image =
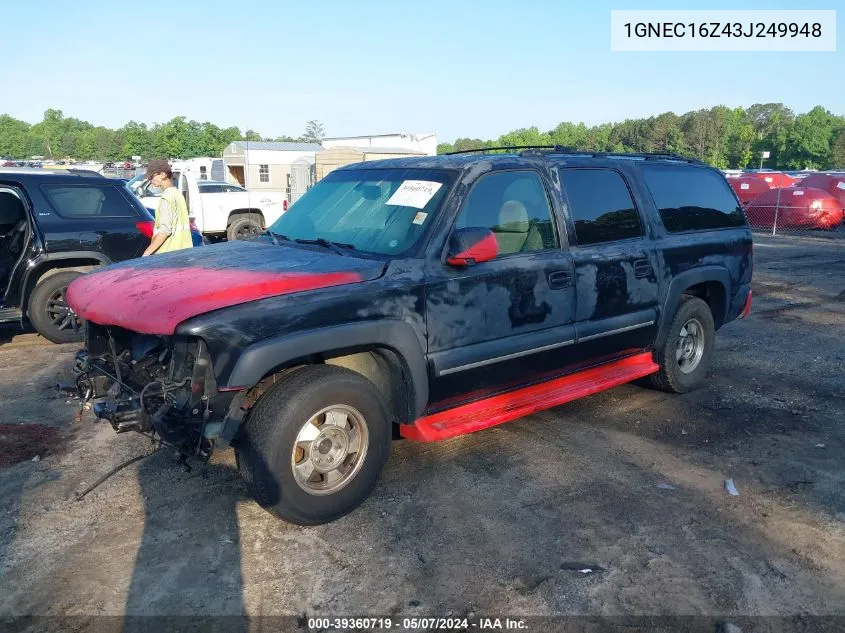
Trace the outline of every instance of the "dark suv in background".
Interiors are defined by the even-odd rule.
[[[111,263],[140,256],[149,243],[154,223],[152,215],[126,187],[124,183],[92,172],[11,168],[0,168],[0,316],[0,322],[30,322],[36,331],[52,342],[63,343],[83,340],[82,322],[66,303],[65,291],[69,283],[80,274]]]

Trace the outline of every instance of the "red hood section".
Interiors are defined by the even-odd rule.
[[[70,284],[66,295],[68,303],[81,318],[102,325],[113,325],[141,333],[167,335],[173,334],[178,324],[189,318],[220,308],[269,297],[362,281],[362,275],[357,272],[268,272],[237,269],[212,269],[196,267],[172,268],[121,268],[82,275]]]

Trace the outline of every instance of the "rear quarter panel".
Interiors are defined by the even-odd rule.
[[[673,316],[679,295],[691,284],[701,281],[719,281],[726,286],[726,303],[723,324],[737,318],[743,309],[750,288],[753,266],[753,243],[751,230],[747,223],[742,227],[678,233],[671,233],[664,226],[651,194],[641,176],[632,179],[632,186],[636,189],[638,201],[643,207],[648,218],[649,229],[656,243],[656,255],[659,265],[659,319],[661,324]],[[724,182],[724,186],[737,198],[722,174],[716,171]]]

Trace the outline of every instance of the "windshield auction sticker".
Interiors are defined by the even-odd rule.
[[[386,205],[393,205],[411,207],[420,209],[424,208],[440,188],[442,183],[428,181],[414,180],[405,180],[392,196],[387,200]]]

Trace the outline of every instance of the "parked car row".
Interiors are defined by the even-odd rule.
[[[750,225],[761,228],[785,227],[789,228],[830,230],[842,225],[845,217],[845,174],[819,172],[803,173],[800,177],[786,172],[766,172],[758,171],[727,179],[743,206]]]

